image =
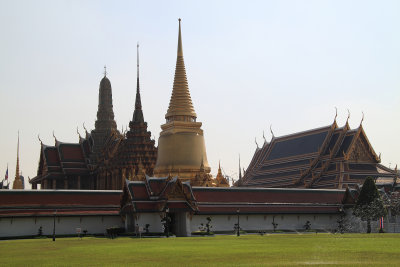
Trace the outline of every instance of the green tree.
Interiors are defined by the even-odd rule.
[[[371,221],[375,221],[382,217],[386,215],[386,211],[374,181],[372,177],[367,177],[363,185],[355,206],[353,210],[353,214],[358,217],[363,221],[367,221],[367,233],[371,233]]]

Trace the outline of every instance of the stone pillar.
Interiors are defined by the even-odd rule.
[[[78,176],[77,183],[77,189],[80,190],[81,188],[81,178],[82,177]]]

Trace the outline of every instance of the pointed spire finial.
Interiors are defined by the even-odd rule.
[[[139,80],[139,41],[137,44],[137,80]]]
[[[57,139],[55,135],[54,130],[53,131],[53,136],[55,140],[56,143],[57,141]]]
[[[139,43],[137,43],[137,87],[136,91],[135,108],[132,121],[137,123],[144,122],[144,118],[142,109],[140,91],[139,70]],[[126,129],[128,128],[127,126]]]
[[[83,121],[83,127],[87,135],[88,132],[85,126],[85,123]]]
[[[337,118],[338,112],[337,113],[337,108],[335,105],[335,111],[336,111],[334,119],[334,121],[335,123]]]
[[[349,109],[347,109],[348,113],[348,118],[347,116],[346,124],[347,124],[350,118],[350,113]]]
[[[104,67],[104,76],[105,78],[107,74],[106,65]]]
[[[360,123],[360,127],[362,125],[364,118],[364,112],[362,112],[362,118]]]
[[[181,33],[181,20],[180,18],[178,19],[179,23],[179,28],[178,43],[178,56],[183,56],[182,40]]]

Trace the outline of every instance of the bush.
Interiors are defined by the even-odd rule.
[[[117,235],[125,232],[125,228],[121,227],[111,227],[106,229],[107,235],[111,238],[115,238],[113,237],[119,236]]]

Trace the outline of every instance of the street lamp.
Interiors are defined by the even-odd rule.
[[[56,220],[56,216],[57,210],[55,210],[54,213],[53,228],[53,241],[55,241],[55,227],[56,223],[55,225]]]
[[[240,224],[239,217],[240,209],[237,209],[237,236],[240,236]]]

